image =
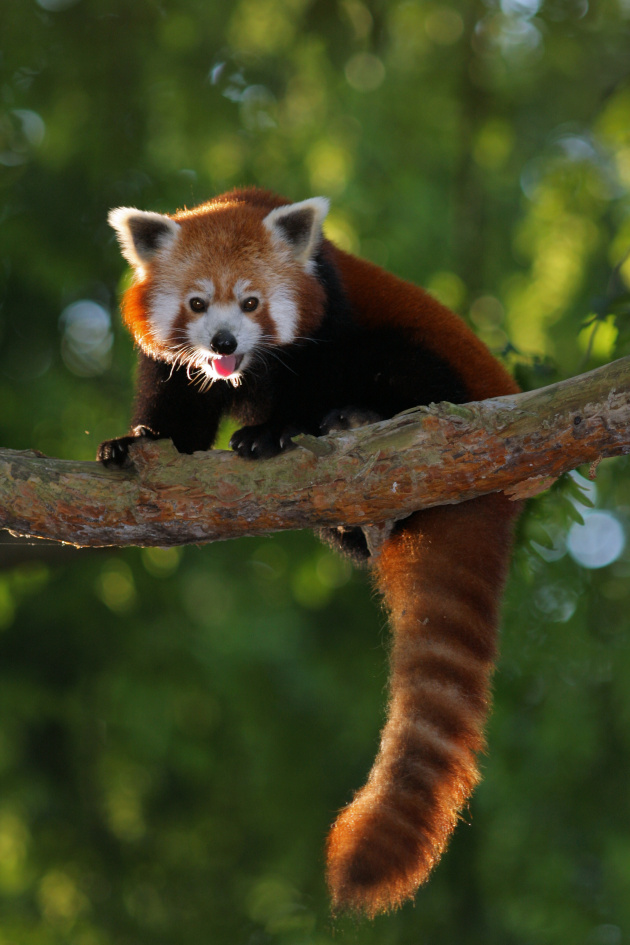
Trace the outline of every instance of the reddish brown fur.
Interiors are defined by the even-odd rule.
[[[417,513],[407,521],[403,530],[387,542],[375,568],[376,581],[390,613],[394,637],[391,660],[391,690],[389,712],[378,756],[366,785],[338,818],[328,840],[328,877],[334,906],[366,912],[370,916],[397,907],[414,894],[444,850],[462,807],[479,779],[475,756],[484,746],[483,727],[490,699],[489,685],[493,667],[498,609],[510,548],[514,505],[496,494],[467,503]],[[469,645],[470,633],[483,644],[481,657],[473,653]]]
[[[336,821],[328,841],[328,879],[334,907],[365,912],[369,916],[398,907],[424,882],[445,848],[463,806],[479,779],[475,755],[484,748],[483,728],[490,701],[489,685],[495,659],[498,610],[511,546],[512,524],[519,507],[495,495],[458,505],[415,513],[385,545],[374,569],[376,582],[390,615],[393,637],[389,712],[378,755],[367,783]],[[516,383],[459,318],[420,288],[334,247],[334,256],[355,316],[370,328],[407,325],[421,345],[440,355],[457,371],[474,400],[518,391]]]
[[[419,344],[440,355],[455,369],[464,382],[472,399],[481,399],[517,392],[519,388],[511,377],[462,320],[420,287],[400,279],[371,263],[334,248],[334,259],[342,275],[344,285],[357,318],[369,327],[405,326],[412,331]]]
[[[502,496],[494,495],[466,503],[419,512],[407,519],[388,540],[374,566],[375,579],[391,618],[393,637],[389,714],[377,758],[367,783],[334,824],[328,842],[328,878],[334,906],[373,915],[396,907],[413,895],[442,854],[463,807],[479,778],[475,755],[484,748],[483,728],[490,700],[489,686],[495,657],[498,610],[510,550],[512,523],[518,508]],[[288,202],[265,191],[233,192],[173,218],[187,230],[186,249],[176,247],[166,269],[166,281],[179,286],[191,277],[233,270],[255,281],[273,278],[270,271],[297,288],[301,318],[299,331],[306,336],[321,318],[323,290],[318,281],[287,260],[279,260],[261,223],[269,210]],[[516,392],[518,386],[460,319],[421,289],[324,242],[339,272],[355,318],[369,328],[405,326],[419,345],[444,358],[463,381],[472,400]],[[124,320],[148,353],[158,354],[148,331],[146,313],[153,285],[150,267],[146,281],[130,289],[124,299]]]
[[[150,304],[149,297],[150,285],[148,281],[132,285],[125,293],[121,303],[121,309],[124,323],[130,331],[135,339],[148,354],[158,357],[158,348],[153,341],[149,326],[149,308]]]

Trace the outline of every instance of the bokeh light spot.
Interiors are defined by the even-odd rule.
[[[351,58],[346,65],[345,72],[346,78],[351,87],[358,91],[363,92],[373,91],[381,85],[385,77],[385,67],[379,58],[369,53],[358,53]]]
[[[429,13],[425,22],[425,30],[429,38],[437,45],[452,45],[462,36],[464,29],[463,17],[457,11],[445,6],[439,6]]]
[[[593,569],[605,567],[618,559],[625,547],[625,535],[621,523],[609,511],[584,512],[584,525],[574,523],[569,532],[567,544],[568,551],[577,563],[586,568]]]
[[[79,0],[37,0],[38,5],[49,12],[60,12],[76,4]]]
[[[448,271],[440,271],[433,274],[430,278],[427,284],[427,290],[441,302],[450,308],[455,310],[459,310],[463,304],[466,296],[466,287],[463,281],[456,273]]]
[[[110,315],[102,306],[90,300],[82,299],[66,307],[62,313],[60,320],[63,332],[61,349],[64,362],[73,373],[83,377],[95,376],[104,372],[110,365],[113,340]]]

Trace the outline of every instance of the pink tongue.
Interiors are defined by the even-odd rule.
[[[221,377],[229,377],[234,372],[236,364],[236,355],[229,355],[227,356],[218,356],[213,358],[213,366],[217,374]]]

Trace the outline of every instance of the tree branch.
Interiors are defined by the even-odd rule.
[[[415,408],[387,421],[323,438],[298,436],[299,449],[265,462],[247,462],[228,451],[210,451],[189,456],[178,454],[169,441],[146,442],[132,448],[133,469],[110,470],[97,463],[52,459],[32,451],[0,450],[0,526],[15,534],[47,538],[82,546],[125,545],[173,545],[265,534],[280,530],[339,524],[367,524],[402,517],[419,508],[452,503],[500,490],[521,499],[547,488],[557,477],[581,464],[630,452],[630,356],[594,371],[532,392],[459,406],[444,404]]]

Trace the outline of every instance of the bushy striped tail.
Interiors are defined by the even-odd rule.
[[[490,701],[490,680],[494,665],[499,605],[510,553],[513,520],[517,507],[498,494],[457,505],[426,510],[409,518],[385,544],[375,566],[377,583],[389,612],[393,634],[390,705],[379,752],[366,784],[334,824],[328,842],[328,879],[334,908],[360,911],[370,916],[396,908],[415,893],[441,855],[456,824],[460,810],[480,778],[475,757],[484,746],[483,729]]]

